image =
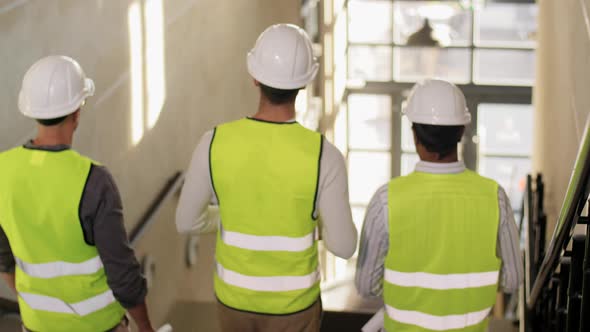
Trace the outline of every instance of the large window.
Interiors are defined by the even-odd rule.
[[[496,3],[491,1],[471,0],[443,1],[375,0],[349,0],[348,7],[349,25],[348,78],[375,81],[413,82],[428,77],[443,77],[459,84],[498,85],[510,85],[527,86],[534,81],[535,41],[537,6],[533,3]]]

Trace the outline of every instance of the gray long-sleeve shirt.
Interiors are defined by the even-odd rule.
[[[377,190],[370,203],[365,218],[361,237],[360,248],[355,281],[357,289],[362,296],[369,297],[381,296],[383,289],[383,279],[385,259],[389,249],[388,184]],[[500,285],[506,293],[513,293],[517,291],[524,274],[518,239],[518,231],[508,197],[503,189],[498,187],[499,223],[496,256],[502,260],[502,264]],[[429,163],[421,161],[416,166],[416,171],[434,174],[462,173],[465,169],[465,165],[461,162],[446,164]]]
[[[81,221],[85,242],[96,247],[103,264],[107,278],[107,282],[115,297],[124,308],[131,308],[143,303],[147,292],[147,288],[145,280],[141,273],[140,265],[137,261],[133,250],[130,246],[124,226],[123,207],[118,189],[110,173],[106,167],[93,164],[91,168],[79,207]],[[15,269],[15,261],[6,235],[0,226],[0,272],[12,273]],[[24,148],[57,152],[67,150],[71,147],[65,145],[53,146],[35,146],[31,143],[27,143]]]

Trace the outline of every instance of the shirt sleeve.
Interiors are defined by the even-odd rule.
[[[519,243],[519,233],[518,228],[514,219],[514,215],[508,197],[503,188],[498,186],[498,199],[500,215],[500,219],[498,232],[497,249],[497,257],[502,260],[501,279],[501,285],[505,293],[513,293],[517,292],[524,275],[524,270]]]
[[[95,245],[104,266],[108,284],[118,302],[125,308],[131,308],[143,303],[147,292],[146,282],[141,273],[140,266],[130,245],[124,226],[123,210],[122,203],[118,189],[111,175],[105,167],[93,165],[88,178],[80,208],[80,216],[83,226],[85,241],[90,245]]]
[[[366,213],[362,229],[355,281],[356,288],[360,295],[364,297],[377,297],[382,295],[385,258],[389,249],[388,210],[388,185],[385,185],[378,189],[371,200]]]
[[[10,245],[9,241],[5,233],[0,226],[0,273],[15,273],[15,261]]]
[[[176,212],[176,227],[178,232],[183,233],[194,231],[198,233],[203,233],[213,229],[219,224],[219,213],[209,213],[209,204],[217,205],[217,199],[212,187],[209,159],[210,146],[214,137],[214,131],[209,131],[203,135],[193,154],[192,159],[188,168]]]
[[[358,234],[352,219],[352,215],[349,201],[348,182],[345,162],[343,156],[336,147],[323,138],[323,143],[322,154],[320,160],[320,180],[318,192],[318,204],[319,216],[322,232],[322,238],[327,249],[335,255],[342,258],[347,259],[353,255],[356,249]]]

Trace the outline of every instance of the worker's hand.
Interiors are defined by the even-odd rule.
[[[0,273],[0,275],[4,280],[9,287],[16,293],[15,280],[15,274],[13,273]]]

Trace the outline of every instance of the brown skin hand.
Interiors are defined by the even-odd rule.
[[[435,152],[431,152],[427,150],[425,146],[421,144],[418,140],[414,129],[412,129],[416,150],[421,160],[426,162],[439,163],[450,163],[458,161],[458,153],[457,148],[452,152],[448,155],[441,159],[439,159],[439,154]],[[461,134],[463,136],[464,129],[463,127]]]
[[[273,105],[261,92],[260,97],[258,111],[253,117],[253,118],[265,121],[276,122],[286,122],[294,119],[296,114],[295,109],[295,102],[290,103],[281,105]],[[256,87],[260,87],[260,83],[256,80],[254,80],[254,84]]]
[[[15,274],[13,273],[0,273],[0,277],[4,280],[9,287],[16,292],[15,279]]]
[[[80,113],[80,109],[67,116],[65,120],[58,124],[53,126],[45,126],[38,123],[38,130],[37,137],[33,140],[33,144],[39,146],[72,145],[74,132],[75,132],[79,124]]]

